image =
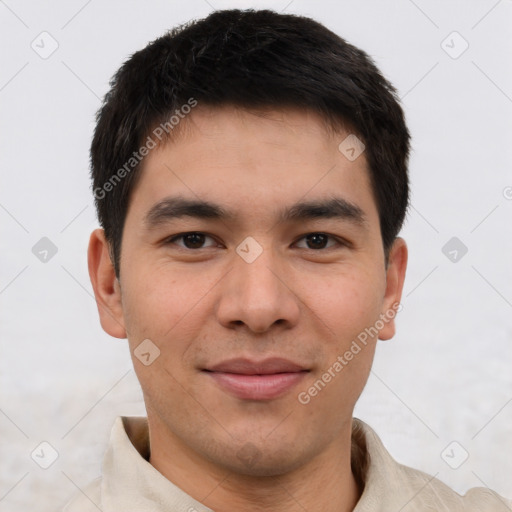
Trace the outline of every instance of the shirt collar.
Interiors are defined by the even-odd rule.
[[[162,475],[148,462],[149,454],[149,439],[147,419],[142,417],[118,417],[114,423],[109,444],[103,464],[102,495],[103,512],[138,512],[142,510],[149,512],[161,512],[170,510],[178,512],[214,512],[194,499]],[[361,420],[354,418],[352,428],[352,441],[351,460],[353,472],[361,487],[364,487],[362,495],[353,512],[376,512],[396,505],[395,500],[398,495],[404,496],[404,478],[401,474],[402,467],[393,460],[374,431]]]

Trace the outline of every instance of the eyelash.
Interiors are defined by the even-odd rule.
[[[182,239],[188,235],[193,235],[195,234],[204,236],[215,240],[213,236],[207,234],[202,232],[193,231],[191,232],[185,232],[180,234],[174,235],[168,238],[164,241],[164,245],[168,245],[172,244],[177,240]],[[311,232],[304,235],[302,235],[294,244],[301,240],[305,239],[310,235],[323,235],[328,237],[328,239],[333,240],[340,247],[346,247],[350,244],[334,236],[323,232]],[[333,246],[317,249],[301,248],[303,249],[310,250],[316,252],[320,252],[335,248]],[[198,251],[209,247],[202,247],[194,249],[182,246],[178,246],[183,250],[190,251]]]

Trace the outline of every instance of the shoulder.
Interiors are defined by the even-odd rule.
[[[85,487],[85,488],[78,490],[74,497],[67,503],[62,512],[98,512],[98,510],[101,506],[101,478],[97,478]]]
[[[490,511],[502,510],[505,512],[508,510],[512,511],[512,500],[506,499],[490,489],[484,488],[472,488],[463,496],[467,510]]]
[[[459,494],[437,478],[422,471],[400,464],[389,454],[373,429],[359,419],[354,418],[352,437],[352,468],[358,468],[364,485],[362,496],[354,512],[370,512],[385,510],[400,510],[408,512],[496,512],[500,510],[512,512],[512,501],[504,498],[490,489],[479,487],[471,489],[463,496]]]
[[[407,498],[408,504],[404,510],[411,511],[439,511],[444,510],[452,512],[495,512],[499,510],[512,510],[512,501],[504,498],[492,490],[481,487],[472,488],[462,496],[434,476],[429,475],[423,472],[397,463],[401,479],[403,498]]]

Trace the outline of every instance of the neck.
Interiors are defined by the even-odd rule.
[[[219,482],[217,487],[211,489],[211,494],[204,499],[203,503],[216,512],[231,512],[235,510],[242,512],[284,511],[289,512],[346,512],[353,511],[360,496],[360,492],[350,469],[337,464],[327,472],[321,471],[318,467],[314,470],[310,467],[305,467],[291,474],[271,477],[246,477],[230,474],[223,480]]]
[[[216,512],[261,512],[266,511],[307,512],[346,512],[353,511],[362,492],[351,470],[351,422],[347,423],[347,428],[321,453],[296,469],[285,474],[269,476],[259,476],[240,474],[215,464],[191,449],[172,433],[163,429],[148,417],[150,428],[151,463],[160,473],[190,496]]]

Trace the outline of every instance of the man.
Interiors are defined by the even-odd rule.
[[[104,512],[226,511],[491,511],[512,509],[512,503],[484,488],[470,490],[463,498],[437,479],[394,462],[370,427],[351,415],[368,378],[377,340],[393,338],[407,264],[407,245],[398,235],[407,210],[409,134],[394,90],[366,55],[311,19],[265,11],[217,11],[205,19],[171,31],[132,56],[116,74],[98,116],[91,152],[93,187],[101,228],[92,232],[89,249],[89,269],[103,329],[113,337],[128,338],[134,366],[144,394],[148,418],[119,418],[114,426],[101,477],[65,508],[69,512],[100,509]]]

